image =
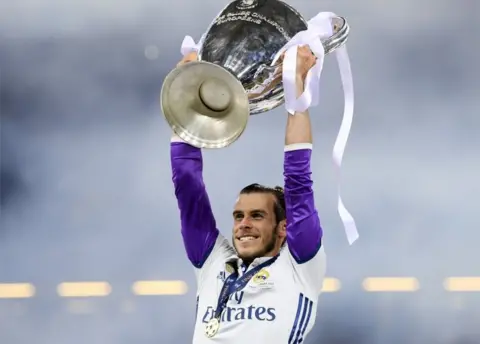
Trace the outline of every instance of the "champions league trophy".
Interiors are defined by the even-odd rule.
[[[246,127],[250,115],[256,115],[273,109],[287,101],[287,111],[293,114],[295,110],[303,112],[312,102],[312,90],[318,87],[320,73],[323,63],[323,56],[332,52],[343,45],[348,38],[349,27],[345,19],[330,13],[322,13],[308,22],[291,6],[279,0],[236,0],[227,5],[214,20],[197,46],[187,35],[182,48],[184,54],[194,50],[198,50],[198,61],[185,64],[176,68],[165,77],[161,92],[161,105],[164,116],[174,132],[181,138],[192,145],[201,148],[222,148],[228,146],[240,137]],[[292,108],[292,104],[296,101],[294,72],[296,65],[296,49],[297,45],[308,45],[317,57],[316,72],[317,80],[310,80],[311,87],[305,91],[303,102],[310,103],[301,110]],[[281,53],[286,53],[285,59],[280,60]]]
[[[321,12],[307,22],[292,6],[280,0],[235,0],[226,6],[213,21],[197,45],[189,35],[184,39],[181,51],[185,55],[193,51],[198,52],[198,60],[181,65],[171,71],[165,78],[161,92],[161,108],[166,119],[175,134],[188,143],[199,148],[222,148],[230,145],[240,137],[246,128],[250,116],[269,111],[284,103],[289,114],[294,115],[296,111],[304,111],[318,103],[319,83],[325,55],[335,52],[339,66],[344,91],[345,101],[343,119],[333,151],[333,160],[339,171],[353,118],[353,84],[348,56],[345,44],[349,34],[349,26],[344,18],[329,12]],[[317,59],[315,64],[307,74],[304,93],[297,98],[295,82],[297,47],[307,44]],[[359,236],[353,219],[338,196],[338,211],[345,228],[348,240],[351,245]]]

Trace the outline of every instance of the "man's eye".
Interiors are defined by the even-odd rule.
[[[258,214],[253,214],[253,216],[252,217],[256,219],[259,219],[263,217],[261,214],[257,213]]]

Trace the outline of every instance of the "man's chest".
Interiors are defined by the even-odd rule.
[[[222,291],[230,275],[234,276],[234,270],[220,264],[209,270],[202,277],[202,282],[199,286],[197,312],[195,330],[196,343],[202,343],[208,337],[212,324],[219,323],[214,336],[217,341],[233,342],[240,337],[247,342],[264,342],[268,343],[285,342],[289,337],[302,336],[308,331],[315,318],[316,300],[306,292],[304,285],[297,280],[295,273],[291,266],[280,259],[273,264],[262,268],[255,272],[242,287],[229,293],[223,306],[219,308],[219,302],[222,298]],[[237,278],[248,274],[248,270],[239,272]]]
[[[265,298],[270,296],[274,296],[276,292],[295,287],[291,280],[282,281],[282,276],[278,273],[278,269],[272,267],[268,267],[257,270],[247,270],[243,271],[234,279],[241,282],[237,286],[233,288],[233,291],[238,292],[243,291],[242,295],[246,292],[251,297],[261,295]],[[212,283],[212,289],[215,289],[218,294],[225,287],[234,275],[230,267],[226,269],[219,269],[215,279],[209,279]],[[234,299],[233,292],[231,300]]]
[[[286,316],[289,312],[293,301],[294,305],[299,294],[297,287],[294,282],[293,278],[288,278],[288,271],[281,275],[277,269],[266,268],[258,271],[247,282],[238,289],[232,289],[228,296],[227,302],[221,311],[221,321],[225,323],[242,321],[247,320],[263,322],[277,322],[279,317]],[[206,323],[216,315],[220,310],[218,307],[223,288],[232,271],[218,269],[216,277],[208,279],[210,280],[202,289],[199,296],[199,321]]]

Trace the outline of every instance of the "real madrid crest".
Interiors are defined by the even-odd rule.
[[[261,269],[253,278],[253,282],[259,284],[264,282],[268,279],[270,275],[268,271],[264,269]]]
[[[215,336],[219,330],[220,324],[219,320],[216,318],[212,318],[207,324],[205,327],[205,335],[209,338],[211,338]]]
[[[237,2],[239,2],[236,7],[243,10],[246,9],[250,9],[254,8],[258,4],[258,0],[240,0]]]

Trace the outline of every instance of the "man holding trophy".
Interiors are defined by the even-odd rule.
[[[323,246],[321,224],[315,205],[310,166],[312,151],[312,134],[308,109],[315,101],[315,88],[318,83],[324,55],[342,46],[348,33],[348,26],[342,17],[320,16],[322,20],[307,22],[292,8],[279,0],[237,0],[229,4],[216,18],[198,46],[183,47],[184,58],[166,78],[162,91],[162,110],[174,133],[171,144],[172,178],[180,212],[182,234],[187,255],[195,270],[197,282],[197,311],[193,343],[301,343],[314,326],[318,299],[323,283],[326,267],[326,258]],[[284,146],[284,187],[268,187],[253,183],[241,190],[233,209],[232,246],[218,230],[203,179],[202,149],[226,147],[239,138],[250,116],[270,110],[285,102],[287,109],[287,121]],[[343,207],[341,214],[351,243],[358,237],[353,220]]]

